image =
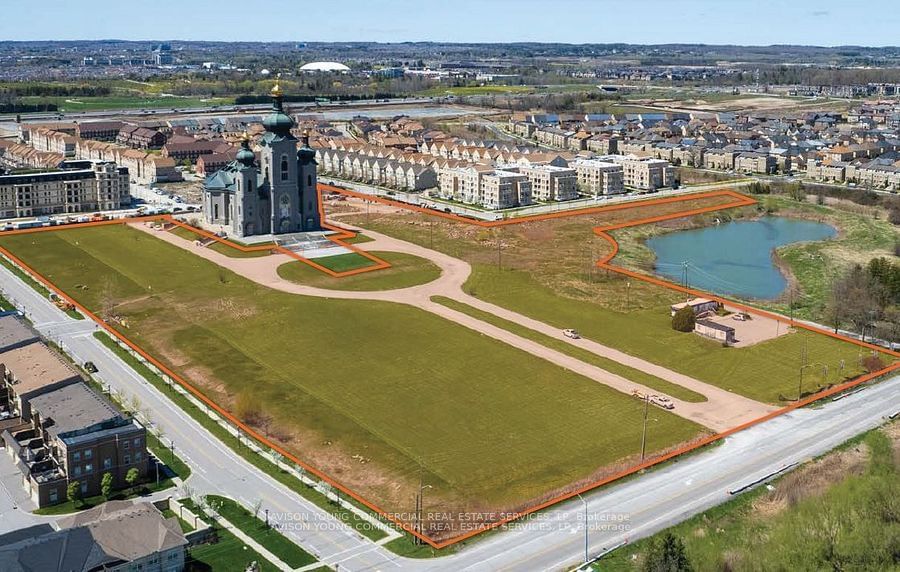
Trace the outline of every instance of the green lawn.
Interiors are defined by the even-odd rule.
[[[707,401],[706,397],[683,387],[601,356],[594,353],[548,336],[452,299],[440,296],[433,296],[431,300],[476,318],[507,330],[517,335],[539,343],[545,346],[578,359],[635,382],[667,394],[673,397],[690,402],[703,402]]]
[[[479,265],[464,287],[473,295],[561,328],[575,328],[586,338],[605,344],[727,390],[764,402],[777,402],[796,397],[803,352],[808,350],[808,362],[828,365],[828,384],[839,382],[840,364],[844,360],[843,378],[848,378],[862,373],[857,346],[803,330],[746,348],[724,348],[719,344],[696,335],[673,331],[665,291],[659,286],[659,301],[650,307],[628,312],[618,311],[589,302],[562,298],[549,289],[539,284],[527,273],[511,270],[498,271],[493,265]],[[807,391],[815,389],[823,383],[820,372],[807,369],[804,376]]]
[[[225,497],[214,495],[208,495],[207,500],[214,508],[219,515],[223,517],[278,558],[293,568],[305,566],[316,562],[316,558],[285,537],[272,526],[266,526],[265,521],[254,515],[235,501]]]
[[[291,262],[281,265],[278,269],[278,273],[282,278],[305,285],[336,290],[367,291],[386,290],[410,287],[430,282],[440,277],[440,268],[428,260],[404,253],[388,252],[371,252],[376,256],[385,260],[391,264],[390,268],[339,278],[332,277],[300,261]]]
[[[311,259],[314,262],[335,272],[344,272],[375,265],[375,262],[355,252],[348,253]]]
[[[116,313],[128,319],[127,335],[189,377],[225,405],[248,400],[270,414],[286,446],[307,460],[333,471],[336,459],[356,459],[351,463],[342,462],[340,480],[391,510],[410,508],[420,473],[432,489],[429,508],[514,507],[636,454],[640,448],[641,406],[634,399],[520,351],[415,308],[388,303],[308,298],[265,289],[180,249],[125,226],[106,226],[0,238],[0,245],[12,250],[90,308],[114,302]],[[659,412],[659,430],[650,435],[648,450],[661,450],[697,436],[701,427],[669,413]]]

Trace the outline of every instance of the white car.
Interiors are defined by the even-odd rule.
[[[576,330],[572,329],[564,329],[563,331],[563,335],[571,339],[580,339],[581,337],[579,333]]]

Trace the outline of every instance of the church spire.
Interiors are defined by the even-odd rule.
[[[290,132],[294,125],[294,123],[290,116],[285,113],[283,106],[283,100],[284,96],[280,85],[281,75],[279,72],[275,85],[270,92],[273,98],[273,112],[263,120],[263,124],[267,131],[283,137],[291,137]]]

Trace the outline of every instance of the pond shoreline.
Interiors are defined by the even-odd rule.
[[[774,238],[775,245],[768,249],[768,268],[759,270],[763,272],[777,273],[784,283],[777,294],[770,296],[738,291],[743,286],[752,291],[752,285],[748,285],[745,281],[733,282],[734,287],[720,286],[715,283],[717,279],[724,283],[732,277],[727,272],[709,272],[709,277],[700,280],[699,288],[712,293],[758,304],[789,303],[792,297],[803,296],[800,282],[789,264],[780,255],[781,249],[834,240],[841,236],[840,227],[820,217],[807,217],[795,216],[791,213],[754,212],[749,217],[747,213],[738,213],[738,216],[724,217],[717,217],[712,221],[706,218],[700,220],[692,219],[676,226],[668,227],[657,227],[653,233],[645,236],[638,237],[637,240],[647,256],[641,263],[656,276],[674,280],[673,272],[664,272],[659,269],[659,245],[653,247],[648,243],[654,239],[659,239],[677,232],[712,231],[721,225],[738,224],[746,224],[770,219],[773,224],[805,223],[829,228],[830,235],[820,238],[791,241],[784,244],[776,244],[782,238]],[[761,281],[757,284],[765,289],[765,275],[754,275]],[[818,227],[810,226],[808,232],[824,232]],[[782,227],[781,232],[790,232],[790,228]],[[752,259],[758,254],[750,252],[748,256]],[[760,232],[755,229],[745,232]],[[794,229],[795,233],[804,229]],[[745,276],[744,279],[750,280],[750,276]],[[730,231],[736,232],[733,226]]]

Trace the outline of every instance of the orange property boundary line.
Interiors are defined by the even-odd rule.
[[[436,549],[444,548],[602,486],[715,442],[735,433],[866,382],[900,368],[900,361],[883,369],[827,389],[759,418],[697,441],[614,474],[569,493],[561,495],[516,514],[451,539],[438,542],[416,531],[414,525],[402,521],[313,466],[309,465],[251,428],[207,397],[202,392],[71,297],[1,245],[0,252],[95,322],[173,380],[207,406],[246,434],[350,497],[390,522]],[[783,321],[789,321],[782,316],[753,308],[609,264],[618,251],[618,243],[606,231],[753,204],[755,200],[732,191],[716,191],[645,200],[500,221],[480,221],[321,184],[322,189],[478,226],[492,227],[647,206],[720,196],[729,196],[735,199],[732,203],[695,209],[594,229],[595,233],[609,242],[614,251],[596,265],[628,276],[682,292],[708,297],[749,312]],[[158,215],[108,221],[102,221],[2,232],[0,236],[33,232],[81,228],[138,221],[169,219]],[[798,327],[895,356],[900,354],[805,324],[793,323]],[[339,233],[334,242],[349,247],[341,241],[355,234],[328,225]],[[244,247],[216,237],[240,250],[274,249],[268,246]],[[177,221],[195,232],[206,232]]]

